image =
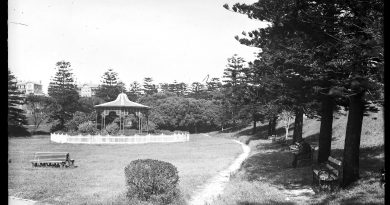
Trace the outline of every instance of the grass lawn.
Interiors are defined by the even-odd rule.
[[[379,185],[380,169],[385,166],[384,159],[384,132],[383,111],[376,113],[371,113],[363,118],[363,124],[361,140],[360,159],[360,175],[361,179],[346,189],[340,190],[330,193],[319,192],[314,195],[309,197],[292,199],[287,195],[285,191],[311,187],[312,179],[311,167],[307,166],[298,168],[292,168],[291,164],[292,160],[292,156],[286,145],[274,144],[269,140],[261,138],[267,137],[267,125],[260,125],[256,134],[252,135],[250,128],[235,132],[229,133],[213,133],[215,136],[237,138],[248,143],[251,148],[251,153],[249,157],[243,164],[240,170],[232,178],[226,187],[223,194],[212,204],[217,205],[231,205],[235,204],[244,205],[277,204],[384,204],[384,190]],[[337,158],[342,158],[343,152],[347,119],[347,114],[335,116],[333,127],[333,134],[331,155]],[[318,144],[318,138],[320,121],[311,119],[304,119],[303,136],[310,144],[314,145]],[[278,126],[277,133],[279,136],[284,135],[284,128]],[[292,134],[292,127],[290,133]]]
[[[211,137],[202,134],[196,135],[190,135],[190,141],[182,143],[130,145],[97,145],[75,144],[63,144],[51,143],[48,135],[40,135],[29,138],[9,138],[9,158],[12,162],[8,164],[9,168],[8,187],[9,195],[54,204],[125,204],[126,200],[124,196],[126,190],[124,174],[124,168],[131,160],[149,158],[170,162],[178,168],[180,180],[179,187],[181,191],[183,201],[188,200],[196,188],[218,172],[228,167],[232,162],[242,151],[240,145],[228,139]],[[78,167],[73,169],[47,168],[32,168],[30,161],[36,151],[48,151],[69,152]]]

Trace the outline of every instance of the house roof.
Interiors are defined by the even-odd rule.
[[[109,102],[101,104],[95,106],[96,108],[113,107],[120,107],[137,108],[150,109],[150,107],[137,103],[130,101],[125,93],[120,93],[117,98],[116,100]]]

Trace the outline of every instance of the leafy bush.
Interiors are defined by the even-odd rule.
[[[108,133],[104,128],[100,133],[100,135],[104,136],[108,135]]]
[[[107,125],[105,129],[109,135],[115,135],[117,134],[119,130],[119,125],[118,127],[117,123],[113,122],[115,123],[109,123],[111,124]]]
[[[78,130],[80,133],[89,134],[96,134],[98,130],[97,129],[95,124],[91,121],[88,121],[83,123],[78,126]]]
[[[83,123],[92,120],[89,118],[91,118],[90,114],[88,114],[81,112],[78,111],[74,113],[72,119],[68,121],[65,123],[65,127],[67,131],[77,130],[78,126]]]
[[[166,130],[155,130],[154,133],[157,134],[171,135],[174,134],[172,131]]]
[[[179,189],[178,191],[177,186],[179,179],[178,172],[176,167],[170,163],[157,160],[149,159],[139,159],[131,162],[125,168],[125,173],[127,188],[127,196],[130,201],[135,198],[142,201],[149,201],[154,202],[160,204],[168,204],[179,198]]]

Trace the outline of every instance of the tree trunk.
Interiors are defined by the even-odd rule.
[[[272,120],[271,131],[271,135],[276,135],[276,130],[277,118],[279,117],[275,116],[277,117],[273,117]]]
[[[303,109],[301,108],[295,110],[295,118],[294,125],[293,138],[292,143],[294,143],[299,140],[302,139],[302,135],[303,119]]]
[[[343,179],[342,186],[344,187],[359,179],[359,153],[361,134],[362,125],[364,110],[364,103],[363,98],[364,92],[357,94],[350,97],[349,109],[347,126],[346,131],[344,151],[343,158]]]
[[[321,109],[321,121],[319,139],[318,164],[327,161],[328,157],[330,156],[331,148],[332,130],[333,116],[333,112],[335,104],[332,97],[330,96],[323,96],[322,100]]]
[[[252,133],[253,135],[256,134],[256,119],[254,114],[253,117],[253,128]]]
[[[285,127],[285,138],[287,141],[289,130],[289,125],[288,123]]]
[[[271,132],[272,134],[271,130],[272,132],[272,119],[271,117],[268,121],[267,133],[268,137],[272,135]]]

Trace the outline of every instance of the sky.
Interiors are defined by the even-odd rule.
[[[253,60],[259,49],[242,45],[233,38],[245,31],[251,31],[267,25],[263,22],[249,19],[247,16],[229,11],[221,7],[226,3],[232,5],[237,2],[244,3],[252,3],[256,0],[73,0],[13,0],[8,2],[8,66],[18,80],[42,81],[45,94],[50,80],[54,75],[56,62],[64,60],[70,62],[77,83],[100,83],[104,72],[110,68],[117,72],[120,80],[125,83],[127,88],[131,82],[136,81],[141,83],[145,77],[152,77],[155,83],[170,83],[175,80],[179,82],[191,83],[196,81],[201,82],[206,76],[222,78],[228,60],[234,53],[249,61]]]

